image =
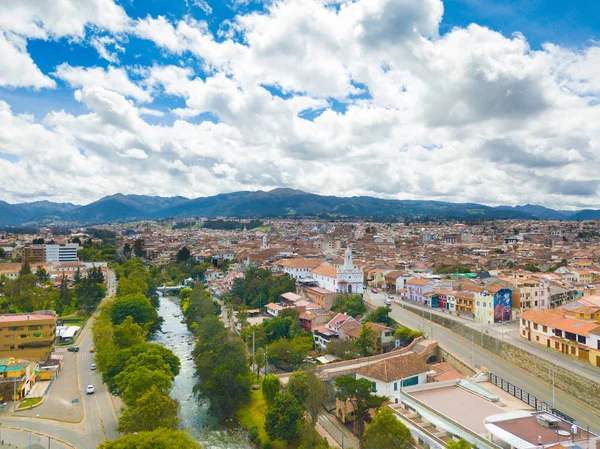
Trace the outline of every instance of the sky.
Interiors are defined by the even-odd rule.
[[[538,204],[563,209],[600,208],[600,2],[581,0],[171,0],[1,0],[0,5],[0,199],[12,203],[45,200],[85,204],[114,193],[196,197],[243,190],[266,190],[283,187],[330,195],[473,202],[494,205]]]

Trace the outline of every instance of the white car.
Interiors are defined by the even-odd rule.
[[[96,370],[96,364],[94,363],[92,363],[90,367],[91,370]]]
[[[93,394],[95,391],[95,389],[93,385],[88,385],[87,388],[87,394]]]
[[[386,305],[391,306],[392,304],[392,303],[391,299],[387,298],[386,298],[384,302],[385,302]]]

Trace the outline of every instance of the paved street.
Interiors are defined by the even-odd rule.
[[[339,446],[344,449],[354,449],[359,447],[358,441],[354,435],[338,421],[336,417],[325,412],[323,412],[319,415],[318,422],[329,434],[329,435],[335,439]]]
[[[432,323],[420,316],[407,311],[399,304],[393,303],[391,317],[400,323],[415,329],[423,329],[429,336],[438,341],[441,347],[467,363],[471,362],[476,366],[485,366],[492,372],[535,395],[549,404],[553,404],[553,395],[556,408],[576,419],[576,423],[583,427],[590,426],[590,430],[600,433],[600,410],[595,409],[557,389],[553,392],[552,386],[539,380],[527,372],[501,359],[478,346],[476,342],[468,341],[464,338],[439,325]],[[365,299],[369,301],[375,306],[383,305],[383,295],[365,295]]]
[[[575,359],[567,355],[546,348],[524,339],[519,336],[518,320],[500,324],[484,325],[466,317],[451,315],[442,311],[421,306],[414,302],[400,300],[396,295],[394,301],[399,304],[406,304],[421,309],[425,319],[431,315],[437,315],[460,322],[464,325],[472,328],[479,332],[487,333],[504,339],[523,350],[550,361],[556,365],[575,372],[581,376],[600,384],[600,369],[587,362]],[[365,297],[374,302],[383,304],[383,299],[387,296],[382,293],[374,294],[370,290],[365,293]]]
[[[100,373],[90,370],[90,366],[93,362],[94,354],[89,352],[92,345],[91,327],[93,320],[93,316],[86,324],[77,342],[80,349],[79,353],[69,353],[63,348],[57,349],[58,354],[65,355],[66,364],[60,375],[70,379],[73,388],[65,390],[51,388],[48,400],[66,404],[68,410],[74,392],[78,393],[80,399],[79,404],[74,406],[73,411],[80,414],[79,422],[64,422],[68,416],[59,409],[47,416],[46,410],[41,408],[35,408],[27,412],[20,413],[10,416],[1,416],[2,430],[4,436],[4,426],[33,431],[32,438],[36,431],[45,434],[44,447],[47,447],[47,436],[60,438],[78,449],[94,449],[105,440],[118,438],[120,434],[116,431],[117,425],[117,417],[109,393],[102,383]],[[107,282],[107,297],[116,293],[116,281],[114,272],[109,271]],[[89,395],[85,394],[84,389],[90,384],[95,386],[95,394]],[[20,437],[15,429],[15,444],[20,444]],[[13,437],[3,437],[6,443],[8,438]]]

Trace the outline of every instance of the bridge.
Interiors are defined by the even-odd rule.
[[[166,286],[164,283],[161,287],[157,287],[157,291],[165,295],[169,292],[174,292],[172,291],[178,292],[183,288],[187,288],[187,285],[183,284],[175,286]]]

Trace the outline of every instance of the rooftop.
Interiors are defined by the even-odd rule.
[[[25,321],[48,320],[53,320],[57,318],[54,312],[43,313],[39,313],[21,314],[12,314],[0,315],[0,323],[7,323]]]

